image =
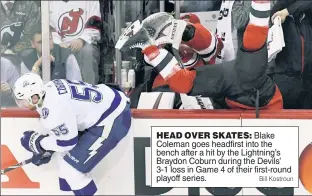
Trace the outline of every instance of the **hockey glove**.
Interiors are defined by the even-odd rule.
[[[142,21],[142,25],[148,32],[150,37],[154,39],[156,42],[157,46],[165,44],[171,44],[174,49],[178,50],[181,43],[183,34],[187,24],[187,22],[183,20],[177,19],[167,13],[163,12],[159,12],[151,15],[146,18]]]
[[[37,166],[38,166],[49,163],[51,159],[54,152],[52,151],[47,151],[43,154],[39,154],[39,155],[34,154],[32,158],[32,163]]]
[[[25,131],[22,138],[21,139],[21,145],[28,151],[33,153],[33,164],[37,165],[38,166],[42,164],[48,163],[51,159],[51,157],[53,153],[53,151],[47,151],[42,148],[40,144],[40,142],[43,138],[49,136],[47,135],[42,135],[36,132],[32,131]]]

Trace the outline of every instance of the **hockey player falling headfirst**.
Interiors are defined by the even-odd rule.
[[[182,20],[177,20],[172,18],[168,15],[156,13],[154,17],[150,16],[148,20],[142,22],[136,21],[122,34],[115,46],[117,49],[122,50],[137,48],[141,48],[146,62],[155,68],[166,81],[172,90],[179,93],[186,93],[192,96],[200,95],[214,98],[225,97],[228,108],[253,109],[282,109],[283,105],[282,96],[278,88],[270,78],[265,73],[267,66],[267,53],[266,40],[268,32],[268,27],[270,7],[270,1],[261,0],[253,0],[250,13],[250,20],[243,37],[243,44],[238,51],[236,60],[215,65],[204,66],[190,70],[181,68],[176,57],[160,46],[165,43],[171,43],[174,48],[178,49],[180,42],[197,44],[193,41],[206,43],[209,38],[204,36],[194,25],[188,24]],[[164,27],[172,26],[165,32],[163,31]]]
[[[24,148],[34,154],[32,162],[38,166],[49,162],[53,153],[56,152],[61,155],[59,161],[59,175],[60,189],[63,191],[72,191],[76,195],[94,195],[97,190],[95,183],[87,174],[126,136],[130,128],[131,122],[131,117],[129,100],[124,93],[103,84],[97,85],[91,85],[83,82],[64,80],[60,79],[51,81],[44,85],[39,75],[30,73],[22,76],[17,80],[13,88],[15,100],[20,107],[26,107],[32,110],[37,110],[40,115],[41,121],[46,129],[50,130],[50,135],[45,135],[32,131],[26,131],[21,139],[21,143]]]
[[[193,68],[198,67],[209,64],[215,64],[216,58],[223,48],[223,44],[221,39],[216,37],[216,35],[206,28],[201,24],[199,19],[196,15],[192,14],[187,14],[180,18],[189,23],[183,33],[185,34],[185,40],[187,34],[197,31],[197,36],[193,36],[192,41],[184,42],[186,43],[182,42],[179,46],[179,54],[183,63],[184,68],[189,70]],[[153,83],[153,89],[157,91],[158,90],[168,89],[167,82],[158,74]],[[151,21],[156,19],[154,14],[142,21],[143,26],[149,29]],[[166,44],[165,48],[170,52],[171,48],[170,49],[171,44]],[[161,35],[155,38],[156,43],[160,39],[161,41]],[[168,15],[165,13],[159,13],[157,18],[161,15]],[[166,25],[164,32],[166,30],[166,26],[170,30],[170,26],[167,26]],[[150,33],[152,31],[146,30]],[[205,39],[202,38],[205,37]]]

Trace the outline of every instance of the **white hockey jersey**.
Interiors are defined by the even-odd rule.
[[[90,44],[99,41],[101,37],[100,30],[102,22],[101,18],[99,1],[73,1],[69,0],[68,2],[60,1],[49,1],[50,17],[50,25],[55,28],[56,32],[52,32],[54,43],[59,44],[64,42],[65,43],[74,39],[80,38]]]
[[[119,116],[125,108],[129,99],[124,93],[111,88],[103,84],[97,85],[92,85],[82,82],[59,79],[48,82],[45,86],[45,92],[46,92],[42,106],[37,110],[41,117],[40,119],[47,130],[51,130],[49,136],[44,138],[41,142],[42,147],[47,150],[62,152],[71,150],[78,141],[78,131],[82,131],[93,126],[101,126],[105,125],[109,126],[114,122],[115,118]]]

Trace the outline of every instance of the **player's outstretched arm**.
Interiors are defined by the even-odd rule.
[[[190,71],[185,69],[181,69],[175,57],[165,49],[160,49],[156,46],[155,45],[151,45],[142,51],[144,55],[144,59],[146,63],[156,68],[156,69],[159,73],[167,82],[169,86],[174,92],[181,93],[189,93],[191,90],[193,86],[193,82],[196,76],[196,72],[194,71]]]
[[[224,74],[223,65],[219,65],[205,66],[196,70],[189,70],[180,68],[177,61],[173,55],[164,49],[159,49],[155,46],[148,46],[143,52],[145,61],[149,64],[156,68],[160,75],[166,80],[168,85],[174,92],[183,93],[189,94],[193,96],[199,95],[208,96],[222,96],[225,92],[226,86],[224,78]]]

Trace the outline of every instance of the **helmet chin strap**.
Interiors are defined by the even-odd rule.
[[[37,104],[36,103],[36,108],[41,108],[45,97],[45,93],[39,100]]]
[[[42,98],[38,103],[37,105],[36,103],[36,108],[41,108],[43,103],[43,102]]]

